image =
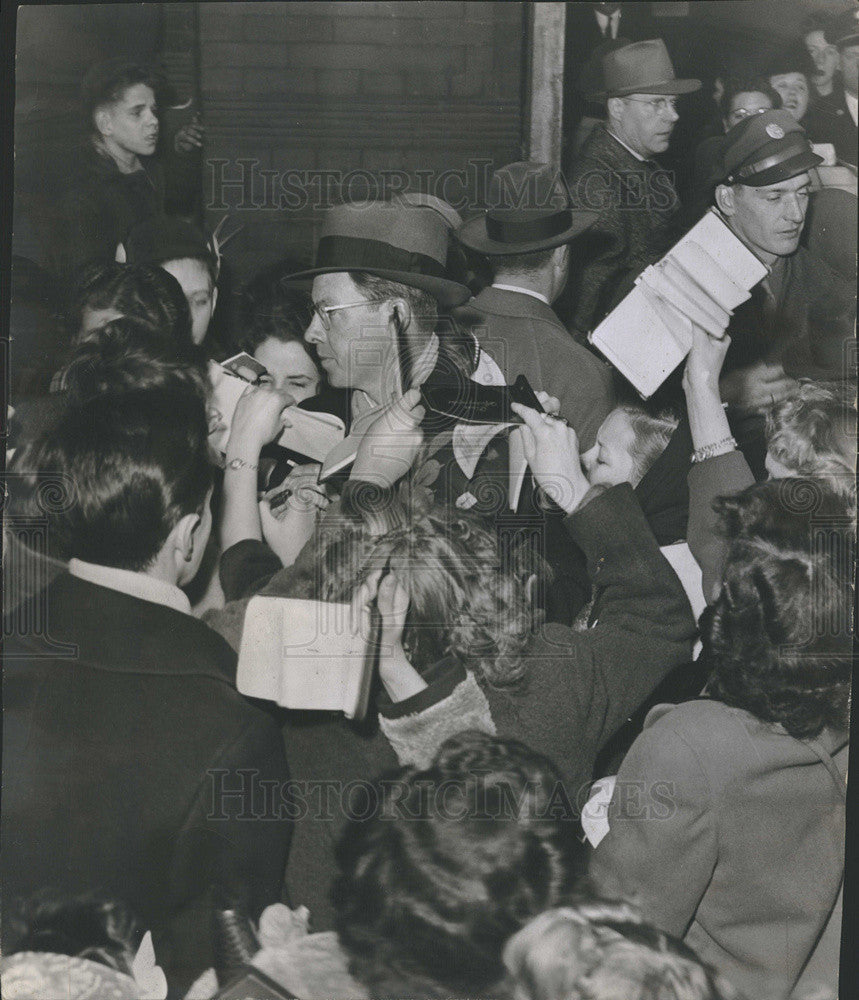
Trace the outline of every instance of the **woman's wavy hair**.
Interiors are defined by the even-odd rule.
[[[837,492],[856,501],[856,454],[857,412],[854,392],[848,393],[841,385],[803,381],[794,396],[777,405],[768,413],[766,428],[768,449],[772,456],[798,476],[824,480]]]
[[[503,975],[502,952],[506,940],[532,916],[571,899],[578,867],[572,817],[560,819],[552,804],[561,778],[549,760],[518,742],[467,731],[445,742],[427,769],[401,768],[376,782],[375,813],[368,821],[353,821],[340,840],[337,855],[340,871],[334,890],[337,929],[353,974],[376,997],[439,997],[487,995]]]
[[[644,923],[636,910],[627,903],[594,899],[580,904],[546,911],[535,918],[512,937],[504,950],[504,961],[512,980],[510,993],[525,1000],[704,1000],[738,1000],[738,996],[728,984],[702,963],[688,946],[658,929]]]
[[[639,406],[626,404],[616,408],[628,416],[634,436],[631,454],[634,464],[633,474],[635,479],[632,485],[636,486],[665,450],[679,422],[679,417],[668,411],[651,414]]]
[[[769,98],[773,109],[781,109],[782,101],[780,94],[770,85],[768,78],[758,74],[748,74],[744,75],[728,75],[724,81],[724,90],[719,102],[719,109],[724,120],[731,114],[731,105],[734,98],[741,93],[762,93]]]
[[[208,376],[203,354],[190,341],[186,344],[177,343],[170,330],[132,317],[123,317],[107,322],[91,332],[79,342],[67,364],[57,374],[54,381],[55,390],[64,392],[69,403],[79,403],[109,393],[165,388],[192,391],[205,402],[209,389]]]
[[[286,279],[289,274],[300,270],[300,265],[287,261],[274,264],[256,273],[243,289],[239,297],[238,310],[241,327],[237,345],[251,354],[269,337],[284,342],[298,342],[312,356],[308,347],[304,342],[304,334],[311,321],[310,297],[307,293],[289,285]]]
[[[191,317],[187,301],[180,285],[174,277],[160,267],[152,264],[93,263],[86,265],[78,271],[67,319],[70,340],[75,347],[89,336],[81,332],[84,310],[109,310],[145,323],[170,335],[180,349],[192,348]]]
[[[352,523],[323,545],[317,598],[332,601],[348,601],[355,589],[376,570],[394,570],[407,587],[410,601],[403,638],[404,647],[419,672],[445,657],[453,657],[472,670],[479,681],[494,688],[518,683],[524,675],[523,651],[541,615],[532,608],[527,583],[532,574],[543,578],[548,571],[541,558],[525,544],[502,547],[494,533],[486,529],[476,517],[449,508],[422,506],[417,495],[411,499],[408,518],[397,501],[383,509],[373,507],[371,496],[352,498],[351,510],[356,511]]]
[[[732,540],[719,598],[701,617],[702,640],[712,673],[708,691],[714,698],[745,710],[767,723],[779,723],[795,738],[814,738],[825,728],[844,728],[848,725],[853,636],[853,580],[855,553],[855,513],[851,505],[816,480],[783,479],[755,485],[735,496],[723,498],[715,504],[726,532]]]

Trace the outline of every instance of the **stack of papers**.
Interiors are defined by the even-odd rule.
[[[693,323],[716,337],[722,337],[733,311],[750,297],[751,289],[769,273],[769,269],[730,229],[716,209],[712,209],[657,263],[645,269],[636,281],[636,286],[590,335],[589,340],[630,382],[644,399],[653,394],[690,351],[693,338]]]

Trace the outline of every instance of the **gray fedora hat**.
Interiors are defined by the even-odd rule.
[[[428,211],[426,207],[394,202],[346,203],[329,209],[324,220],[313,267],[288,276],[283,280],[289,283],[303,283],[319,274],[342,272],[366,273],[424,291],[434,296],[441,306],[448,308],[463,304],[470,296],[469,288],[448,278],[445,265],[448,249],[449,223],[436,211]]]
[[[606,52],[602,58],[602,78],[601,89],[589,96],[593,100],[602,100],[612,97],[622,97],[634,94],[679,95],[696,91],[702,86],[699,79],[677,79],[663,39],[652,39],[632,43]]]
[[[500,256],[536,252],[557,247],[569,242],[590,227],[600,217],[596,212],[574,209],[563,176],[547,164],[529,161],[520,161],[502,167],[493,174],[488,195],[490,207],[481,215],[464,223],[456,233],[457,238],[464,246],[489,256]]]

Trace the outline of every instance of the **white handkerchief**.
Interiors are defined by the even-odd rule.
[[[592,787],[592,793],[582,810],[581,823],[584,833],[592,847],[596,848],[609,831],[608,812],[617,779],[616,774],[597,780]]]

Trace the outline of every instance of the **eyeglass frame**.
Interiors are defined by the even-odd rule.
[[[669,109],[675,113],[677,112],[678,98],[674,97],[639,98],[631,95],[626,95],[623,99],[649,105],[655,114],[662,114]]]
[[[323,306],[311,300],[310,307],[312,311],[319,319],[323,329],[327,332],[331,330],[331,321],[330,314],[337,311],[353,308],[360,306],[371,306],[378,305],[378,303],[366,300],[350,303],[331,306]]]
[[[739,120],[742,121],[755,115],[764,113],[773,109],[771,108],[762,108],[750,110],[745,108],[738,108],[731,111],[728,117],[728,121],[734,116],[739,114]]]

